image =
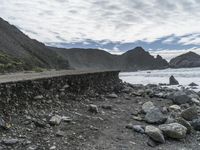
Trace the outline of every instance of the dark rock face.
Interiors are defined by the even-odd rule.
[[[115,69],[125,71],[145,70],[148,69],[163,69],[168,67],[169,66],[167,61],[165,60],[160,56],[159,55],[155,58],[152,56],[142,48],[140,47],[136,47],[135,49],[128,51],[125,53],[121,55],[113,55],[109,53],[102,50],[94,49],[66,49],[50,48],[52,49],[56,52],[62,57],[67,60],[69,60],[70,65],[74,68],[77,69]]]
[[[0,61],[4,66],[2,69],[10,71],[13,71],[9,69],[12,67],[17,70],[15,71],[22,70],[30,70],[30,69],[38,67],[43,68],[67,69],[69,68],[68,61],[65,60],[60,57],[53,51],[44,45],[44,44],[32,39],[31,39],[20,31],[19,29],[0,18]]]
[[[179,83],[175,78],[173,75],[169,78],[169,84],[172,85],[179,85]]]
[[[200,67],[200,55],[197,54],[193,52],[189,52],[187,53],[174,58],[169,62],[171,63],[169,63],[171,68],[181,68],[196,67]]]

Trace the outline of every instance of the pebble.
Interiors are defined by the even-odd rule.
[[[62,117],[58,115],[54,115],[56,116],[52,116],[50,120],[49,119],[49,124],[52,125],[59,125],[61,123],[62,119]]]

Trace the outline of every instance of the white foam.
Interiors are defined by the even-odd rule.
[[[184,68],[182,69],[174,69],[156,70],[151,70],[132,72],[124,72],[120,73],[120,79],[121,79],[126,82],[128,82],[134,84],[145,84],[143,85],[150,84],[155,84],[164,83],[168,84],[169,82],[169,78],[172,74],[179,82],[181,86],[182,85],[186,87],[188,87],[189,84],[193,82],[199,85],[200,85],[200,68]],[[196,91],[200,91],[200,86],[198,86]],[[173,88],[176,86],[172,86]]]

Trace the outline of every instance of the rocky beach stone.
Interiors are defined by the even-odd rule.
[[[189,121],[190,121],[197,118],[198,116],[197,108],[195,107],[191,107],[187,109],[182,111],[181,116],[185,119]]]
[[[181,111],[181,107],[177,105],[171,105],[169,108],[170,111]]]
[[[175,78],[173,75],[171,76],[170,76],[169,80],[169,84],[172,85],[179,85],[179,83]]]
[[[190,134],[192,129],[192,127],[190,123],[184,119],[180,117],[176,119],[177,122],[182,125],[186,127],[187,129],[187,133]]]
[[[163,135],[161,130],[159,128],[152,126],[146,126],[145,129],[145,133],[151,138],[155,141],[162,143],[165,143],[165,139]]]
[[[2,117],[0,117],[0,128],[7,129],[6,123]]]
[[[140,125],[133,125],[133,129],[135,132],[142,133],[142,134],[145,133],[144,127]]]
[[[163,134],[168,137],[170,138],[177,139],[181,139],[186,137],[187,129],[186,127],[178,123],[172,123],[170,124],[164,124],[159,126],[159,128],[162,132],[163,130]]]
[[[106,110],[112,110],[112,105],[102,105],[101,107]]]
[[[61,123],[62,119],[62,117],[58,115],[54,115],[56,116],[52,116],[50,120],[49,119],[49,124],[52,125],[59,125]]]
[[[113,93],[108,95],[107,94],[107,98],[114,98],[112,99],[117,98],[118,98],[117,94]]]
[[[3,139],[2,142],[4,144],[10,146],[17,144],[19,141],[18,139]]]
[[[150,101],[146,102],[142,105],[142,112],[146,113],[150,111],[151,109],[155,108],[154,104]]]
[[[200,118],[196,119],[194,119],[191,123],[192,126],[195,130],[200,131]]]
[[[94,113],[98,113],[99,111],[98,112],[98,107],[96,105],[92,104],[90,104],[88,110],[89,112]]]
[[[193,82],[188,85],[190,86],[199,86],[199,85]]]
[[[167,117],[163,114],[159,108],[154,108],[152,109],[148,112],[147,113],[145,116],[145,120],[147,123],[156,124],[160,124],[164,123],[167,119]]]
[[[179,92],[176,92],[173,94],[173,98],[172,99],[174,103],[179,105],[187,103],[191,101],[191,99],[186,93],[182,91],[177,91]]]

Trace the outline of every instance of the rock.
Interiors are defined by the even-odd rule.
[[[102,105],[102,108],[106,110],[112,110],[112,105]]]
[[[166,108],[165,106],[161,108],[163,109],[161,110],[163,114],[167,114],[168,112],[167,106]]]
[[[38,148],[38,146],[37,145],[34,145],[30,146],[26,149],[29,150],[37,150]]]
[[[157,147],[155,146],[159,145],[159,143],[155,141],[150,138],[149,138],[147,142],[147,145],[151,147]]]
[[[157,124],[161,124],[164,123],[167,119],[167,117],[161,112],[159,108],[154,108],[152,109],[148,112],[147,113],[145,116],[145,121],[148,123],[155,124],[153,123]]]
[[[169,78],[169,84],[172,85],[179,85],[179,83],[175,78],[173,75]]]
[[[150,101],[146,102],[142,105],[142,111],[145,113],[149,112],[151,109],[155,108],[154,104]]]
[[[7,127],[6,123],[3,118],[0,117],[0,128],[7,129]]]
[[[146,126],[145,129],[145,133],[151,138],[155,141],[162,143],[165,143],[165,140],[161,130],[159,128],[152,126]]]
[[[88,111],[92,113],[96,113],[96,115],[99,111],[98,112],[98,107],[96,105],[90,104],[89,107]]]
[[[199,86],[199,85],[193,82],[188,85],[190,86]]]
[[[48,149],[51,150],[56,150],[56,146],[52,146]]]
[[[139,125],[133,125],[133,130],[136,132],[144,134],[145,132],[143,126]]]
[[[114,93],[107,95],[107,98],[114,98],[112,99],[117,98],[119,97]]]
[[[191,123],[192,126],[195,130],[200,131],[200,118],[196,119],[194,119]]]
[[[62,116],[62,121],[68,123],[72,122],[72,119],[71,118],[66,116]]]
[[[177,105],[171,105],[169,108],[170,111],[174,111],[177,112],[181,111],[181,107]]]
[[[133,129],[133,124],[129,123],[131,124],[127,124],[126,127],[128,129]]]
[[[182,125],[186,127],[187,129],[187,133],[190,134],[192,129],[192,127],[190,123],[184,119],[180,117],[176,119],[177,122]]]
[[[182,110],[181,116],[185,119],[189,121],[190,121],[197,118],[198,116],[197,108],[195,107],[191,107],[187,109],[183,111]]]
[[[33,98],[36,100],[40,100],[44,98],[43,95],[38,95]]]
[[[52,125],[59,125],[61,123],[62,119],[62,117],[58,115],[54,115],[56,116],[52,116],[50,120],[49,119],[49,124]]]
[[[11,146],[16,144],[20,141],[17,139],[6,139],[2,140],[2,142],[4,145]]]
[[[59,131],[56,132],[56,136],[61,137],[63,137],[65,134],[65,132],[59,130]]]
[[[173,95],[172,101],[176,104],[180,105],[183,104],[187,103],[191,101],[191,99],[186,93],[182,91],[177,91],[179,92],[175,92]]]
[[[46,127],[46,123],[42,120],[40,120],[34,119],[33,121],[36,127],[45,128]]]
[[[143,121],[143,118],[139,116],[133,116],[133,119],[139,121]]]
[[[178,123],[172,123],[170,124],[164,124],[159,126],[159,128],[162,132],[163,130],[163,134],[168,137],[170,138],[177,139],[181,139],[186,137],[187,129],[186,127]]]

